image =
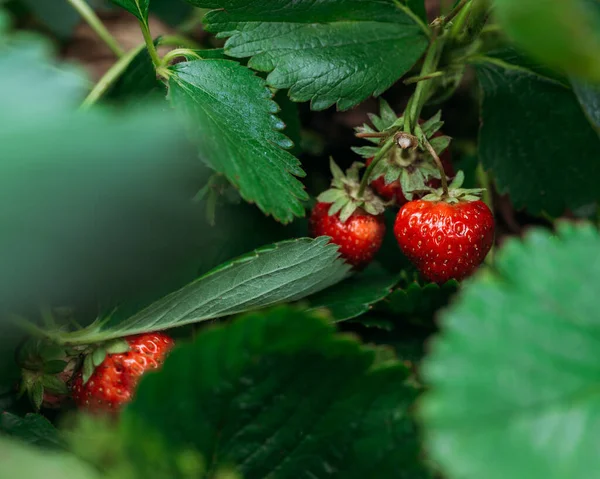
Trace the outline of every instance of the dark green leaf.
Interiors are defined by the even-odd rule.
[[[479,154],[484,166],[492,171],[501,192],[510,194],[511,199],[518,208],[525,207],[532,213],[546,212],[552,215],[559,215],[567,208],[576,208],[600,199],[600,190],[596,187],[600,179],[600,139],[585,117],[573,91],[562,84],[521,67],[514,67],[496,59],[476,64],[477,75],[483,90],[482,118],[480,134]]]
[[[100,474],[86,464],[70,454],[44,451],[7,438],[0,437],[0,477],[8,478],[80,479],[100,479]]]
[[[285,91],[281,90],[275,94],[274,100],[278,105],[280,109],[278,115],[285,125],[284,133],[295,144],[289,152],[297,156],[302,152],[301,145],[301,124],[299,115],[298,106],[290,100]]]
[[[144,99],[154,96],[158,97],[166,95],[166,89],[162,83],[158,80],[155,68],[145,45],[141,45],[136,49],[131,51],[116,64],[113,68],[118,68],[121,70],[116,80],[106,91],[102,96],[103,101],[115,102],[119,102]]]
[[[342,321],[356,317],[370,310],[373,305],[386,297],[398,280],[396,275],[390,274],[377,265],[372,265],[366,270],[336,285],[308,298],[307,302],[311,309],[326,309],[334,321]]]
[[[232,184],[239,188],[241,196],[248,201],[254,202],[266,213],[283,222],[289,222],[296,216],[304,215],[302,203],[307,197],[302,184],[295,176],[305,176],[298,160],[284,149],[292,146],[291,141],[280,132],[284,125],[275,115],[278,108],[263,80],[236,62],[224,60],[199,60],[175,65],[171,76],[169,98],[176,109],[186,114],[198,145],[201,159],[218,171],[225,174]]]
[[[386,301],[377,306],[379,310],[397,318],[397,321],[401,321],[405,323],[409,322],[422,325],[432,325],[435,314],[442,308],[446,306],[451,298],[456,292],[459,284],[455,281],[450,281],[440,286],[434,283],[429,283],[422,285],[416,282],[402,283],[401,288],[396,289],[387,299]]]
[[[57,429],[44,417],[38,414],[26,414],[23,418],[5,411],[0,414],[0,433],[7,435],[12,436],[30,444],[46,447],[63,447],[63,442],[60,438]]]
[[[417,461],[418,446],[409,411],[415,392],[404,384],[408,371],[386,354],[377,356],[374,349],[362,347],[356,340],[334,333],[334,328],[324,319],[288,308],[280,308],[264,314],[255,313],[222,327],[211,328],[200,334],[194,343],[174,350],[159,373],[147,376],[140,385],[135,401],[124,412],[122,419],[122,434],[129,439],[134,458],[139,436],[158,432],[165,437],[165,446],[175,451],[191,446],[207,459],[209,474],[220,464],[234,464],[245,479],[272,477],[284,478],[319,477],[352,479],[370,477],[418,478],[428,476]]]
[[[600,132],[600,85],[587,83],[582,81],[573,80],[572,84],[575,92],[580,103],[591,124],[595,127],[596,130]]]
[[[444,476],[468,479],[594,478],[600,467],[600,457],[597,453],[596,440],[600,419],[598,381],[600,362],[598,356],[599,298],[596,286],[600,280],[600,266],[597,253],[600,248],[600,238],[596,229],[590,226],[562,224],[557,234],[537,228],[522,241],[514,239],[507,242],[496,258],[494,273],[481,274],[465,285],[460,297],[442,318],[442,332],[433,344],[423,372],[430,389],[421,408],[430,455],[442,466]]]
[[[340,109],[350,108],[370,96],[381,94],[411,68],[425,50],[428,43],[424,25],[407,8],[392,0],[381,0],[374,2],[359,0],[331,0],[316,2],[312,0],[267,0],[259,2],[248,2],[244,0],[187,0],[196,6],[220,9],[208,13],[205,17],[206,28],[222,37],[230,37],[225,46],[226,54],[237,58],[252,57],[248,65],[260,71],[271,72],[266,81],[276,89],[288,89],[293,101],[311,101],[312,108],[319,110],[336,103]]]
[[[43,366],[43,372],[47,374],[57,374],[63,371],[67,365],[67,362],[62,360],[52,360],[47,362]]]
[[[134,15],[141,21],[147,24],[148,20],[149,0],[110,0],[115,4],[126,10]]]
[[[328,243],[329,238],[322,237],[315,239],[304,238],[274,244],[220,266],[192,283],[154,303],[138,313],[121,322],[105,324],[99,327],[94,325],[87,329],[69,334],[63,338],[78,343],[96,342],[143,332],[165,329],[261,308],[282,302],[295,301],[335,284],[347,275],[349,266],[338,258],[337,246]]]
[[[428,22],[426,8],[425,4],[425,0],[407,0],[406,3],[413,13],[419,17],[422,21],[426,23]]]
[[[600,10],[582,0],[495,0],[494,11],[497,18],[511,38],[521,47],[541,61],[562,71],[593,80],[600,81],[600,58],[598,54],[600,47]]]

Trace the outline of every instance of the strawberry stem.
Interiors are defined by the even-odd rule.
[[[427,150],[433,158],[440,173],[440,177],[443,191],[443,198],[447,198],[449,196],[448,191],[448,184],[445,171],[442,163],[439,157],[429,142],[425,137],[423,143]]]
[[[387,153],[395,144],[395,140],[393,136],[387,140],[378,152],[374,157],[372,161],[364,173],[359,187],[358,196],[360,198],[362,198],[365,190],[369,182],[369,178],[371,173],[376,165]]]

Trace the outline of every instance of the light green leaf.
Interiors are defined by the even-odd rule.
[[[328,0],[316,2],[312,0],[268,0],[257,2],[242,0],[187,0],[198,7],[219,8],[204,16],[208,31],[217,32],[219,37],[230,37],[225,44],[226,54],[237,58],[252,57],[248,65],[260,71],[270,72],[267,82],[277,89],[290,89],[289,94],[293,101],[311,101],[313,109],[320,110],[336,103],[340,109],[350,108],[370,96],[381,94],[409,70],[425,51],[428,41],[424,26],[409,9],[392,0],[365,1],[361,0]]]
[[[348,274],[349,266],[339,259],[336,245],[328,244],[327,236],[314,239],[303,238],[274,244],[220,266],[192,283],[154,303],[131,317],[115,324],[109,322],[100,326],[94,325],[83,330],[63,335],[61,340],[79,343],[97,342],[143,332],[161,330],[265,307],[282,302],[298,300],[338,282]]]
[[[415,391],[404,383],[407,377],[407,370],[387,354],[378,354],[375,348],[361,346],[354,338],[335,334],[334,327],[327,320],[288,308],[279,308],[269,312],[251,314],[224,326],[210,328],[199,335],[193,343],[174,350],[165,363],[162,370],[143,379],[134,402],[123,412],[120,435],[129,439],[133,455],[138,449],[138,437],[154,433],[163,435],[170,450],[178,451],[183,447],[192,447],[207,460],[208,476],[221,464],[233,464],[245,479],[272,477],[296,479],[300,477],[353,479],[384,478],[414,479],[428,476],[418,461],[419,447],[409,412]]]
[[[384,299],[398,281],[397,276],[389,273],[377,265],[371,265],[368,269],[342,282],[308,298],[307,303],[311,310],[326,310],[331,316],[334,321],[342,321],[356,317],[369,311],[374,304]]]
[[[600,50],[600,11],[597,2],[581,0],[494,0],[494,11],[497,19],[514,42],[540,61],[561,71],[592,80],[600,81],[600,58],[598,54]]]
[[[0,437],[0,478],[34,478],[55,479],[100,479],[100,474],[91,467],[70,454],[44,451],[7,438]]]
[[[496,260],[494,273],[483,274],[466,284],[460,297],[442,317],[442,331],[432,347],[423,372],[429,391],[420,407],[429,450],[433,460],[439,462],[445,477],[468,479],[595,478],[600,467],[600,457],[597,452],[597,432],[600,425],[600,393],[597,386],[600,373],[597,332],[600,326],[597,285],[600,280],[600,238],[596,229],[590,226],[562,224],[556,234],[542,229],[533,230],[523,241],[514,239],[506,243]]]
[[[110,0],[115,4],[120,7],[126,10],[137,17],[141,21],[146,24],[148,23],[149,0]]]
[[[250,202],[254,202],[266,213],[285,223],[305,213],[301,202],[308,198],[302,184],[295,176],[304,176],[299,160],[283,149],[291,147],[293,143],[280,132],[285,126],[275,115],[278,108],[263,80],[239,63],[225,60],[199,60],[175,65],[171,76],[169,98],[176,109],[186,114],[198,146],[201,158],[217,171],[225,174],[232,184],[238,187],[243,198]]]
[[[44,416],[37,414],[26,414],[23,418],[6,411],[0,413],[0,433],[17,438],[22,441],[34,445],[54,448],[58,447],[61,448],[64,446],[63,442],[60,438],[57,430]]]
[[[517,208],[526,207],[528,211],[535,214],[545,211],[552,215],[560,215],[567,208],[573,209],[600,199],[600,190],[596,187],[600,180],[600,140],[586,118],[573,91],[563,84],[520,66],[514,66],[495,59],[487,59],[476,65],[477,75],[483,91],[483,97],[479,143],[479,156],[485,168],[491,170],[501,192],[508,193]]]

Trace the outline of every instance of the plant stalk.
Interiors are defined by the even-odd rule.
[[[150,31],[147,23],[140,20],[140,26],[147,49],[154,65],[157,70],[161,67],[161,61],[159,56]]]
[[[124,51],[117,41],[107,29],[90,6],[88,4],[85,0],[67,0],[72,7],[79,13],[88,24],[118,58],[121,58],[125,53]]]
[[[361,198],[368,184],[369,177],[375,166],[387,153],[390,149],[394,146],[395,142],[394,136],[391,136],[384,144],[379,151],[374,157],[372,161],[365,171],[361,180],[359,188],[358,195]]]
[[[115,63],[96,84],[83,102],[80,108],[83,109],[87,109],[98,101],[102,96],[120,77],[127,68],[133,59],[144,47],[142,44],[140,47],[133,49]]]
[[[440,173],[440,177],[443,191],[443,198],[447,198],[449,196],[448,189],[448,184],[445,171],[442,163],[439,157],[429,142],[425,137],[423,141],[425,147],[433,158]]]

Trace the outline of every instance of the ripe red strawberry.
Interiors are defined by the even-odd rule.
[[[399,180],[386,184],[383,175],[370,183],[371,187],[376,191],[379,196],[388,201],[394,199],[396,204],[401,206],[408,202],[404,195]],[[451,178],[455,176],[455,171],[451,162],[451,154],[449,150],[445,150],[440,156],[440,159],[447,177]],[[427,182],[427,186],[434,188],[439,188],[441,183],[439,179],[433,178]],[[374,158],[368,158],[365,165],[368,167]]]
[[[373,258],[381,246],[385,232],[384,220],[382,215],[372,215],[359,208],[344,222],[340,221],[339,213],[328,215],[331,203],[318,202],[315,206],[310,217],[310,227],[312,236],[330,236],[333,243],[338,244],[340,253],[346,262],[358,269],[364,268]]]
[[[400,210],[395,221],[394,232],[399,245],[404,253],[426,278],[434,282],[442,283],[452,279],[461,279],[470,275],[481,263],[492,246],[494,235],[494,218],[486,204],[479,200],[473,201],[460,200],[454,203],[439,201],[416,200],[406,203]]]
[[[92,412],[104,412],[117,411],[125,404],[131,400],[141,377],[146,371],[160,368],[169,352],[175,344],[172,338],[163,333],[146,333],[125,338],[130,348],[128,352],[116,354],[108,354],[104,360],[94,371],[88,380],[84,385],[82,370],[77,373],[73,382],[72,395],[77,406]]]

